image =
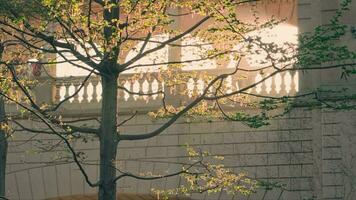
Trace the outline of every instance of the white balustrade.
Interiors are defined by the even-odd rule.
[[[91,78],[82,86],[84,79],[83,77],[77,77],[73,78],[59,78],[55,83],[54,87],[55,91],[54,97],[54,101],[57,102],[63,101],[65,99],[71,97],[67,103],[73,104],[74,103],[94,103],[101,102],[102,90],[102,86],[100,80],[96,77]],[[128,91],[123,90],[119,89],[118,95],[118,99],[122,101],[127,101],[132,100],[136,101],[141,100],[145,100],[147,103],[151,100],[157,100],[157,98],[163,96],[159,92],[164,90],[164,83],[161,83],[157,78],[151,77],[144,77],[143,79],[131,80],[131,77],[125,76],[128,79],[124,80],[119,80],[121,86],[126,88]],[[144,95],[132,94],[129,92],[147,94],[152,94],[150,95]],[[80,87],[81,89],[76,95],[72,96]],[[201,90],[204,86],[200,86]]]
[[[72,104],[77,103],[81,104],[86,103],[96,103],[101,102],[102,88],[99,78],[95,77],[90,78],[82,87],[84,77],[77,77],[73,78],[60,78],[55,82],[54,89],[55,89],[54,98],[55,102],[58,102],[70,97],[80,88],[82,89],[75,95],[66,102]],[[162,98],[162,94],[158,94],[159,91],[164,91],[164,82],[162,82],[151,74],[147,73],[138,79],[132,79],[132,75],[125,75],[119,79],[119,84],[127,89],[127,91],[119,89],[118,96],[119,101],[137,101],[142,100],[148,103]],[[292,95],[299,91],[299,83],[298,85],[299,76],[297,72],[286,72],[277,74],[256,85],[255,87],[244,92],[255,94],[270,96],[283,96]],[[247,86],[259,82],[269,76],[269,74],[262,74],[258,73],[246,79],[240,79],[235,76],[230,76],[225,80],[223,90],[227,93],[234,92]],[[191,78],[187,81],[186,85],[187,93],[186,91],[187,98],[193,98],[194,96],[202,94],[206,86],[206,82],[201,78]],[[139,95],[136,93],[150,94],[152,95]],[[210,92],[214,91],[212,88]]]

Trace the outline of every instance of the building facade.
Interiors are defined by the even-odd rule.
[[[223,193],[210,195],[206,194],[194,194],[191,199],[219,199],[223,200],[234,199],[298,200],[307,199],[353,199],[356,194],[356,154],[356,111],[336,111],[324,109],[310,110],[306,108],[299,108],[282,117],[271,120],[271,125],[252,130],[241,123],[215,120],[208,122],[201,120],[190,121],[182,118],[161,135],[145,141],[125,142],[120,143],[117,164],[118,168],[135,173],[153,173],[172,172],[181,169],[181,163],[186,160],[186,152],[182,146],[186,144],[206,150],[215,155],[225,156],[223,164],[237,172],[246,171],[250,177],[275,184],[272,189],[261,187],[251,196],[230,196]],[[86,184],[75,164],[66,162],[51,164],[58,157],[66,156],[66,151],[57,138],[52,136],[41,136],[25,133],[16,135],[10,142],[7,169],[7,192],[10,199],[33,200],[80,194],[91,194],[97,192]],[[279,0],[261,4],[259,9],[264,9],[266,17],[279,14],[281,18],[291,15],[286,26],[276,30],[278,36],[281,32],[298,30],[299,33],[311,31],[318,25],[328,22],[339,6],[339,0]],[[281,96],[323,88],[337,88],[356,85],[355,80],[350,79],[346,81],[334,78],[334,74],[340,72],[335,70],[309,72],[304,74],[286,73],[253,89],[255,93]],[[121,120],[131,116],[133,107],[140,112],[135,118],[120,128],[124,132],[131,134],[153,130],[164,122],[158,119],[153,121],[146,115],[147,111],[159,107],[160,97],[140,98],[122,91],[119,95],[120,112],[125,116]],[[99,79],[93,78],[85,85],[84,90],[71,101],[65,104],[61,113],[66,120],[99,116],[101,94]],[[179,176],[156,181],[140,181],[128,178],[121,180],[118,184],[119,192],[143,194],[150,193],[151,188],[169,189],[177,187],[184,182]],[[60,78],[55,82],[50,82],[37,90],[41,100],[57,102],[66,97],[79,87],[82,76],[70,79]],[[156,91],[164,86],[161,82],[149,76],[135,82],[126,81],[130,74],[126,74],[120,77],[124,85],[134,91]],[[94,138],[87,141],[78,141],[74,143],[75,150],[85,152],[87,162],[98,163],[98,141]],[[352,26],[356,24],[356,2],[352,2],[351,11],[347,12],[343,20],[349,27],[349,32],[342,42],[349,44],[356,49],[355,36]],[[98,164],[84,165],[92,180],[98,179]],[[199,79],[191,81],[187,87],[192,93],[201,90]],[[42,153],[36,152],[38,148],[45,146],[57,146]],[[230,90],[238,89],[238,83],[232,76]],[[56,71],[57,77],[66,77],[65,71]],[[256,81],[262,78],[256,73],[249,81]],[[29,121],[29,127],[38,125]],[[182,52],[194,52],[194,49],[186,50]],[[208,70],[216,70],[212,65]],[[13,109],[9,105],[8,110]]]

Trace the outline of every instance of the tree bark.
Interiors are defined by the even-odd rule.
[[[5,197],[5,183],[6,167],[7,151],[7,147],[8,147],[6,135],[4,131],[0,129],[0,197]],[[5,118],[5,114],[4,101],[2,97],[0,97],[0,123],[4,122]]]
[[[115,76],[108,77],[102,76],[102,115],[100,135],[100,177],[99,196],[99,200],[116,200],[116,183],[113,181],[116,176],[116,171],[115,164],[117,152],[118,138],[116,124],[117,126],[117,78],[119,77]]]

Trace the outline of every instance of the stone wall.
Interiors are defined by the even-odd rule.
[[[179,170],[186,157],[184,145],[188,144],[208,151],[215,155],[221,155],[225,157],[223,164],[237,172],[247,171],[250,177],[267,181],[285,183],[285,188],[280,199],[292,200],[297,199],[327,199],[346,199],[354,186],[354,156],[356,139],[354,135],[356,123],[356,119],[352,119],[356,112],[342,112],[336,113],[328,111],[298,109],[282,118],[271,121],[271,125],[257,129],[251,129],[237,122],[216,121],[210,122],[199,121],[189,122],[182,120],[175,124],[161,135],[150,140],[131,142],[122,142],[119,147],[118,168],[135,173],[153,172],[155,174],[162,174]],[[35,154],[38,144],[34,139],[39,138],[46,143],[56,144],[58,140],[52,137],[24,134],[15,136],[10,143],[10,150],[8,164],[8,185],[7,189],[10,199],[40,199],[51,197],[96,192],[85,184],[82,176],[74,164],[61,164],[53,166],[46,166],[38,162],[51,161],[57,153],[66,148],[61,144],[50,153]],[[182,181],[177,177],[156,181],[138,181],[131,178],[121,180],[118,185],[120,191],[138,193],[149,193],[151,188],[158,188],[167,189],[177,187]],[[153,130],[163,122],[159,121],[153,122],[144,115],[139,115],[122,128],[121,132],[132,133],[138,133]],[[87,161],[98,162],[98,141],[90,140],[86,143],[77,141],[74,146],[78,150],[85,152],[87,156]],[[194,199],[247,199],[243,197],[232,197],[222,194],[213,195],[193,195]],[[92,181],[98,178],[98,169],[96,165],[85,165]],[[266,193],[265,199],[277,199],[283,190],[277,188]],[[262,199],[265,191],[261,189],[248,199]]]

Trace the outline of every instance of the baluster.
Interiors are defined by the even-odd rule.
[[[132,85],[132,87],[133,87],[131,91],[134,91],[132,92],[136,93],[140,92],[140,85],[141,85],[139,81],[137,80],[135,80]],[[137,101],[139,97],[139,95],[135,94],[134,93],[133,98],[136,102]]]
[[[89,83],[87,82],[86,82],[83,89],[82,101],[80,102],[84,103],[88,103],[89,102],[88,99],[88,87]]]
[[[276,94],[280,94],[282,90],[282,77],[280,73],[277,74],[273,77],[275,77],[274,80]]]
[[[295,71],[291,71],[290,73],[291,77],[290,90],[289,94],[290,93],[292,95],[294,95],[296,92],[296,88],[295,79],[296,73]]]
[[[96,79],[95,78],[92,82],[93,89],[91,103],[98,102],[97,99],[98,94],[97,93],[98,80]]]
[[[282,95],[286,95],[287,94],[286,90],[285,79],[285,73],[281,73],[281,90],[280,94]]]
[[[160,82],[157,81],[157,79],[153,79],[152,84],[151,82],[151,86],[150,89],[151,87],[151,92],[154,93],[159,91],[160,90],[161,90],[162,85],[158,83]],[[153,101],[154,100],[159,96],[156,94],[152,96]]]
[[[266,81],[268,81],[268,79],[260,83],[261,86],[260,87],[261,91],[260,94],[267,94],[266,89],[267,91],[267,87],[266,83],[267,85]],[[261,80],[267,77],[269,75],[267,74],[268,75],[263,74],[261,74]]]
[[[102,85],[100,81],[98,79],[98,83],[96,88],[97,94],[97,102],[101,102],[102,98]]]
[[[197,94],[201,95],[202,93],[203,95],[204,87],[205,87],[204,82],[202,79],[203,78],[199,78],[197,81]]]
[[[55,89],[54,102],[56,103],[60,101],[61,100],[61,96],[60,92],[62,85],[63,84],[59,83],[55,82]]]
[[[292,77],[290,73],[291,72],[286,72],[284,77],[285,87],[286,94],[290,94],[291,90],[292,87],[291,87],[293,80],[292,82]]]
[[[276,79],[275,81],[276,77],[275,75],[271,77],[270,91],[270,95],[272,95],[272,96],[277,94],[276,89]]]
[[[153,93],[152,86],[153,80],[151,76],[147,81],[149,82],[147,82],[148,84],[147,93]],[[152,96],[147,96],[148,101],[154,97]]]
[[[254,89],[257,94],[260,94],[262,90],[262,86],[261,85],[262,83],[258,84],[257,84]],[[259,72],[255,77],[255,83],[257,83],[262,80],[262,76]]]
[[[143,92],[144,90],[143,86],[145,79],[146,81],[146,77],[141,77],[138,81],[139,87],[138,92],[141,93],[145,93]],[[147,96],[143,95],[139,95],[138,98],[139,99],[146,99]]]
[[[78,89],[80,85],[80,82],[77,82],[77,81],[73,83],[74,89],[73,95],[75,92],[77,92]],[[74,98],[72,102],[75,103],[79,103],[79,93],[77,94],[72,98]]]
[[[148,81],[147,80],[146,78],[142,84],[141,83],[142,87],[142,93],[146,93],[145,94],[149,93],[150,87],[150,85]],[[150,96],[144,95],[143,98],[144,100],[148,101],[149,97]]]
[[[264,91],[266,94],[270,94],[272,90],[272,87],[273,77],[269,77],[264,83],[265,86]],[[271,75],[269,74],[266,75],[267,77]]]
[[[130,81],[126,80],[124,86],[127,90],[131,91],[131,85]],[[131,96],[130,93],[129,93],[126,91],[124,91],[124,95],[123,96],[125,101],[129,101],[128,100],[130,97]]]
[[[93,96],[94,87],[93,86],[92,81],[88,83],[87,88],[87,97],[88,95],[87,100],[89,102],[87,103],[92,102]]]
[[[70,82],[66,82],[65,84],[64,82],[65,89],[65,93],[64,97],[65,99],[69,97],[69,89],[71,85],[71,83]]]

